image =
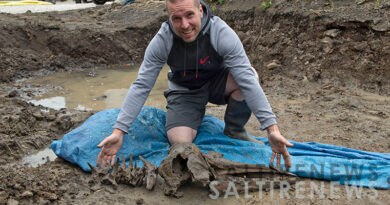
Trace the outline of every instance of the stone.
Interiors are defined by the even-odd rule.
[[[342,32],[338,29],[331,29],[326,31],[325,30],[324,35],[329,37],[334,38],[338,37],[341,33]]]
[[[139,205],[145,204],[144,203],[144,199],[143,198],[139,198],[136,200],[136,204]]]
[[[12,98],[15,97],[19,97],[20,96],[18,91],[17,90],[13,90],[8,93],[8,97]]]
[[[25,198],[28,198],[33,196],[33,193],[30,191],[27,190],[23,192],[21,196]]]
[[[267,68],[271,70],[276,68],[280,68],[281,66],[279,61],[275,60],[274,60],[266,66]]]
[[[58,198],[58,196],[54,193],[44,191],[40,191],[38,194],[42,196],[46,199],[50,200],[51,201],[57,200]]]
[[[7,201],[7,205],[18,205],[19,203],[20,202],[14,199],[10,199]]]

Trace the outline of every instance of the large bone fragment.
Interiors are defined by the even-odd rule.
[[[217,152],[210,151],[206,154],[202,153],[193,143],[178,143],[173,145],[170,149],[167,157],[161,163],[157,170],[154,165],[146,160],[141,156],[139,156],[145,166],[139,168],[136,163],[133,164],[133,157],[131,154],[128,168],[123,155],[120,167],[119,164],[119,158],[116,162],[114,167],[108,167],[98,168],[88,164],[91,168],[92,176],[95,187],[101,184],[113,185],[115,189],[120,184],[126,184],[132,186],[139,186],[146,185],[147,190],[152,190],[156,183],[157,173],[164,179],[163,189],[166,195],[173,196],[178,198],[184,195],[177,190],[184,184],[190,182],[200,184],[205,187],[207,186],[211,189],[215,189],[223,193],[227,191],[232,182],[238,192],[259,190],[260,187],[265,190],[273,188],[277,188],[286,183],[291,184],[296,181],[296,176],[288,172],[282,171],[272,167],[268,167],[264,165],[249,164],[238,162],[234,162],[223,158],[223,155]]]
[[[211,151],[206,154],[202,153],[193,143],[179,143],[172,146],[168,154],[168,157],[162,161],[158,169],[158,172],[165,181],[164,191],[166,195],[178,197],[182,196],[182,193],[178,192],[179,187],[186,183],[191,178],[192,182],[199,183],[203,185],[210,185],[210,182],[213,181],[213,187],[221,192],[225,192],[227,190],[229,183],[233,182],[238,192],[244,191],[246,189],[249,191],[258,190],[259,186],[258,183],[263,183],[263,189],[269,188],[272,183],[273,188],[279,188],[280,182],[284,181],[291,182],[295,182],[296,178],[293,174],[275,169],[272,169],[264,165],[259,165],[236,162],[224,159],[222,154],[217,152]]]
[[[177,143],[172,146],[168,154],[168,157],[163,160],[158,168],[158,172],[161,177],[165,180],[164,193],[167,195],[171,195],[176,197],[180,197],[181,193],[177,194],[178,188],[187,182],[188,182],[191,178],[193,182],[200,182],[203,186],[207,186],[210,182],[210,168],[207,163],[203,156],[202,152],[192,143]]]

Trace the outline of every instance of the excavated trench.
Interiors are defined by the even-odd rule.
[[[258,71],[262,85],[277,116],[283,134],[289,139],[299,141],[314,141],[370,151],[389,152],[390,114],[390,2],[363,1],[360,5],[353,0],[339,1],[275,1],[266,12],[258,0],[234,0],[215,6],[214,14],[225,20],[238,34],[253,65]],[[164,3],[156,1],[140,1],[126,7],[115,4],[82,10],[52,13],[0,14],[0,114],[0,172],[5,173],[0,176],[0,204],[10,202],[30,203],[101,202],[138,203],[141,191],[136,196],[129,194],[125,197],[126,189],[119,186],[118,190],[99,194],[88,187],[90,176],[76,167],[58,159],[35,168],[13,166],[11,162],[20,161],[27,154],[43,149],[51,142],[77,126],[96,111],[80,111],[67,109],[55,110],[33,105],[25,101],[45,92],[44,85],[18,84],[19,80],[28,78],[37,79],[52,73],[74,71],[88,71],[92,68],[107,68],[111,65],[137,64],[141,62],[146,46],[167,18]],[[223,120],[224,107],[210,106],[207,112]],[[252,134],[262,136],[255,119],[251,119],[247,127]],[[142,196],[145,203],[161,203],[162,196],[153,195],[155,201]],[[386,192],[380,192],[376,201],[385,202],[390,199]],[[206,193],[195,200],[209,200]],[[185,197],[177,203],[192,201]],[[339,199],[336,203],[345,203],[347,199]],[[340,191],[341,196],[347,194]]]
[[[251,61],[259,72],[264,84],[276,74],[294,78],[302,78],[307,77],[309,81],[327,81],[349,86],[355,86],[382,94],[389,94],[389,84],[386,80],[390,78],[389,65],[390,43],[389,6],[388,1],[378,5],[371,2],[363,5],[356,4],[355,1],[337,1],[330,5],[327,1],[304,1],[299,3],[292,1],[276,1],[270,10],[266,11],[254,0],[234,1],[223,6],[218,6],[214,13],[223,19],[237,32],[243,43]],[[1,58],[2,64],[0,68],[3,73],[1,80],[5,82],[22,77],[30,76],[32,71],[43,69],[51,71],[83,69],[93,66],[135,62],[140,62],[147,45],[159,28],[161,23],[166,20],[166,16],[164,4],[158,3],[143,4],[141,9],[130,7],[121,8],[116,3],[112,6],[85,10],[44,14],[4,15],[1,20],[2,29],[0,33],[1,43]]]

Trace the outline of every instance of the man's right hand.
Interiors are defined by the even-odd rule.
[[[122,130],[114,128],[114,130],[111,135],[107,137],[96,146],[99,148],[103,148],[99,154],[98,157],[96,164],[97,168],[101,164],[102,169],[107,164],[105,163],[110,164],[110,162],[112,167],[115,163],[116,155],[121,147],[123,139],[124,133]]]

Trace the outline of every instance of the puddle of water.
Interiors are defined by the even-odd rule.
[[[49,160],[50,161],[54,161],[57,157],[53,151],[49,148],[47,148],[45,149],[40,151],[34,154],[28,155],[24,157],[22,161],[23,165],[26,165],[30,167],[37,167],[44,164]]]
[[[28,102],[30,102],[37,106],[39,105],[43,105],[41,106],[52,108],[56,110],[60,110],[62,108],[66,108],[66,102],[64,97],[50,97],[52,98],[48,98],[39,100],[32,100]]]
[[[51,91],[29,101],[36,105],[41,105],[55,109],[59,109],[63,108],[83,110],[95,110],[99,111],[105,109],[121,107],[126,96],[131,83],[136,80],[138,73],[137,69],[129,70],[131,69],[96,69],[94,71],[95,77],[91,77],[88,72],[58,73],[27,81],[26,83],[45,85],[52,87],[61,87],[64,89]],[[163,91],[168,89],[167,74],[169,70],[169,66],[164,66],[144,106],[152,106],[161,109],[165,109],[166,103],[165,97],[163,95]]]
[[[60,87],[64,89],[55,89],[29,101],[35,105],[40,105],[58,110],[62,108],[85,110],[102,110],[112,108],[121,107],[126,96],[131,83],[136,80],[138,73],[138,69],[116,69],[94,70],[94,77],[91,77],[89,72],[57,73],[39,78],[24,81],[25,84],[40,85],[45,85],[49,87]],[[169,66],[164,66],[144,106],[152,106],[161,109],[165,109],[166,101],[163,95],[163,91],[168,89],[167,74],[169,70]],[[49,147],[36,153],[24,157],[22,161],[22,166],[39,167],[48,161],[46,160],[54,161],[57,157]]]

